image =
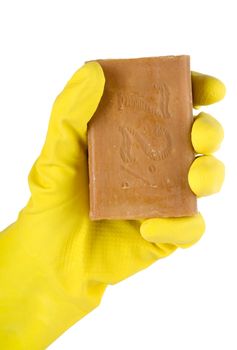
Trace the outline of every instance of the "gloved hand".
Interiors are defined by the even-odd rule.
[[[102,69],[97,62],[89,62],[76,72],[56,100],[53,106],[47,137],[41,153],[30,171],[29,182],[31,197],[25,208],[19,213],[18,220],[0,233],[0,348],[4,350],[43,350],[68,328],[97,306],[108,284],[114,284],[147,267],[158,259],[168,256],[178,247],[187,247],[199,240],[204,231],[204,221],[201,214],[187,218],[177,218],[118,221],[89,221],[87,153],[87,123],[95,111],[102,95],[105,81]],[[219,191],[224,177],[224,165],[210,154],[218,148],[223,136],[223,131],[219,123],[209,115],[201,113],[194,122],[192,132],[192,142],[197,153],[205,154],[194,161],[189,172],[189,183],[193,191],[199,196],[207,195]],[[217,79],[194,72],[192,76],[194,105],[206,105],[222,99],[225,93],[225,86]]]

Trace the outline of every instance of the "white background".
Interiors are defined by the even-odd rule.
[[[165,350],[236,349],[237,301],[236,273],[237,259],[236,196],[237,162],[236,157],[237,139],[236,135],[237,123],[235,114],[237,97],[237,60],[236,39],[237,25],[235,1],[166,1],[99,1],[9,0],[0,2],[0,185],[0,231],[15,220],[20,209],[25,205],[29,195],[27,180],[28,172],[39,154],[45,138],[52,103],[69,78],[85,61],[100,58],[122,58],[176,54],[191,54],[192,69],[217,76],[226,83],[228,94],[223,102],[204,109],[221,121],[225,129],[225,140],[222,148],[216,155],[226,163],[226,181],[221,194],[200,200],[199,207],[206,219],[207,229],[203,239],[195,246],[187,250],[179,250],[173,255],[156,263],[146,270],[107,290],[100,306],[59,338],[49,349],[53,350],[66,349],[70,350],[79,349],[88,350],[95,349],[160,349]]]

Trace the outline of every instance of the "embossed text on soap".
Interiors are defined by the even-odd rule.
[[[119,110],[123,110],[127,108],[134,110],[139,110],[143,111],[160,118],[167,119],[171,118],[171,114],[169,110],[170,99],[170,95],[169,90],[166,84],[159,85],[157,83],[153,85],[155,96],[157,96],[155,104],[148,101],[146,97],[136,93],[137,92],[118,92],[117,96],[118,108]]]

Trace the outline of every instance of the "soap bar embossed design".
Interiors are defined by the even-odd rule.
[[[154,217],[181,216],[193,215],[197,212],[196,198],[189,188],[187,177],[189,167],[194,158],[190,137],[190,133],[193,119],[192,114],[192,104],[189,56],[169,56],[169,57],[111,60],[98,60],[103,69],[106,80],[104,93],[97,110],[88,125],[88,150],[89,172],[90,216],[91,220],[108,219],[134,219]]]
[[[151,173],[155,172],[159,166],[158,163],[156,166],[157,161],[160,161],[168,157],[169,153],[171,149],[171,143],[170,136],[167,129],[160,127],[158,123],[155,128],[156,133],[158,142],[158,147],[156,148],[152,147],[150,140],[143,135],[134,129],[125,126],[123,127],[119,126],[119,130],[122,135],[122,140],[120,148],[120,154],[122,163],[127,163],[128,168],[124,165],[121,165],[121,169],[123,169],[131,174],[136,178],[142,180],[143,184],[153,187],[157,187],[157,185],[149,181],[149,176],[146,178],[141,177],[141,170],[142,164],[140,164],[140,169],[136,170],[132,166],[134,163],[139,165],[139,160],[134,157],[133,148],[141,146],[140,148],[151,162],[147,164],[147,170]]]

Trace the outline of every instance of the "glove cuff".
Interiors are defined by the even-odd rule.
[[[71,292],[58,279],[53,268],[38,262],[36,257],[29,256],[24,249],[19,243],[19,233],[15,229],[15,225],[12,225],[0,235],[0,278],[1,282],[0,297],[0,343],[2,349],[26,350],[27,349],[42,350],[47,348],[50,344],[70,327],[99,305],[102,296],[106,286],[100,283],[83,280],[77,291]]]

